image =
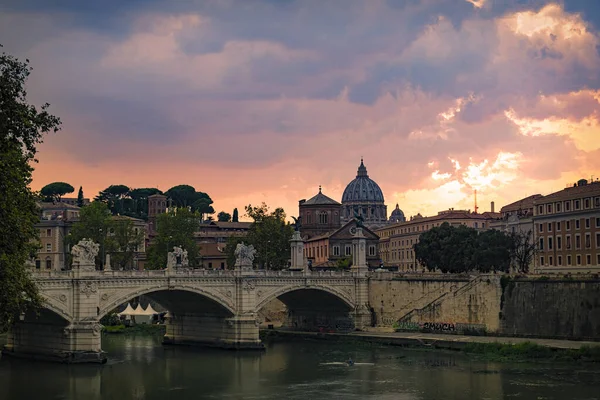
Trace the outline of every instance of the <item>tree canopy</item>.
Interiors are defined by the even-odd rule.
[[[148,214],[148,197],[155,194],[163,194],[158,188],[130,188],[126,185],[118,184],[116,185],[111,185],[99,193],[94,200],[105,202],[113,215],[124,215],[145,220],[147,220]]]
[[[156,223],[157,234],[147,252],[147,269],[166,269],[168,252],[171,252],[175,246],[180,246],[188,252],[188,256],[190,267],[196,267],[200,265],[201,261],[199,249],[194,239],[194,234],[198,229],[199,224],[201,220],[199,213],[190,211],[186,208],[178,208],[167,213],[158,215]]]
[[[90,239],[100,245],[100,253],[96,260],[96,268],[101,270],[106,259],[105,254],[110,254],[110,258],[111,268],[128,270],[134,267],[134,258],[138,247],[143,243],[144,237],[143,231],[139,230],[136,232],[133,221],[125,217],[118,217],[112,216],[106,203],[95,201],[81,210],[79,221],[75,222],[67,238],[67,243],[71,246],[75,245],[81,240],[85,238]]]
[[[232,222],[239,222],[238,209],[236,208],[234,208],[232,218]]]
[[[62,197],[66,194],[74,192],[74,187],[67,183],[63,182],[53,182],[43,187],[40,192],[41,195],[44,196],[44,201],[53,202],[60,202]]]
[[[31,71],[27,61],[23,62],[3,52],[0,56],[0,172],[0,249],[0,331],[6,329],[22,312],[41,306],[41,299],[26,267],[27,260],[35,254],[37,246],[35,242],[38,232],[34,225],[40,220],[36,203],[37,197],[30,189],[33,167],[38,144],[42,142],[43,134],[50,132],[57,132],[60,128],[60,119],[48,113],[49,104],[45,104],[38,110],[35,106],[28,103],[25,83]]]
[[[184,207],[189,207],[192,212],[197,211],[203,220],[205,214],[214,214],[215,210],[211,205],[213,202],[209,195],[203,192],[197,192],[194,187],[187,185],[178,185],[171,188],[165,192],[165,195],[170,198],[174,206],[181,208]]]
[[[82,187],[80,186],[78,193],[77,200],[77,206],[82,207],[84,206],[84,196]]]
[[[290,240],[293,234],[293,229],[291,225],[285,222],[286,215],[283,208],[276,208],[273,212],[269,212],[268,206],[264,202],[259,206],[248,205],[246,208],[246,214],[254,220],[249,229],[247,236],[244,238],[230,238],[227,243],[226,251],[228,258],[228,265],[231,269],[235,261],[234,251],[237,243],[243,242],[248,245],[252,244],[257,251],[254,261],[257,268],[279,270],[287,267],[290,256]]]
[[[223,211],[222,211],[218,213],[217,217],[218,221],[223,222],[230,222],[231,220],[231,216],[230,214]]]
[[[420,235],[418,243],[414,245],[415,256],[418,262],[425,266],[430,271],[439,270],[445,273],[462,273],[477,270],[481,272],[500,271],[509,271],[510,267],[513,242],[511,238],[502,232],[494,230],[485,231],[480,233],[475,229],[462,225],[455,227],[447,223],[433,228]]]

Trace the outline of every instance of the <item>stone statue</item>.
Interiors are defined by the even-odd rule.
[[[291,218],[294,220],[294,224],[292,224],[294,228],[295,231],[300,231],[301,226],[301,221],[302,217],[300,216],[297,218],[292,216]]]
[[[167,268],[172,268],[176,266],[187,267],[189,266],[188,253],[186,249],[185,251],[182,247],[174,246],[173,251],[168,253],[167,264]]]
[[[244,266],[242,267],[252,266],[254,258],[256,251],[252,245],[247,246],[243,243],[239,243],[236,247],[234,254],[236,258],[235,266]]]
[[[71,250],[71,254],[73,258],[73,263],[81,265],[95,265],[95,258],[98,254],[99,250],[99,244],[96,243],[89,239],[84,238],[78,242],[78,244],[74,245]]]
[[[364,217],[356,212],[354,213],[354,217],[356,221],[356,227],[358,228],[360,227],[361,229],[364,225]]]

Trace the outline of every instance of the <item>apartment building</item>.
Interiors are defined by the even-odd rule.
[[[535,273],[600,272],[600,182],[596,181],[592,182],[582,179],[575,184],[560,191],[539,198],[534,201],[534,215],[533,219],[536,242],[538,246],[538,252],[535,262]]]

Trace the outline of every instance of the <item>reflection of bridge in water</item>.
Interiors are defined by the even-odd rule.
[[[235,270],[229,271],[180,269],[153,271],[92,271],[75,269],[71,271],[36,272],[34,277],[45,300],[45,308],[38,313],[27,313],[11,330],[5,350],[9,354],[62,360],[66,362],[103,362],[106,358],[101,348],[101,330],[100,319],[120,305],[140,295],[147,295],[170,311],[164,343],[177,344],[200,344],[231,348],[260,348],[258,312],[276,297],[288,307],[288,317],[285,324],[296,329],[311,329],[323,323],[333,326],[362,327],[371,323],[368,305],[368,283],[364,273],[352,272],[332,272]]]

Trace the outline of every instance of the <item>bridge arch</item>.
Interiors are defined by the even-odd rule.
[[[286,294],[298,291],[314,290],[326,293],[334,297],[346,306],[349,310],[353,310],[355,307],[355,303],[350,295],[334,287],[323,285],[299,285],[289,285],[281,287],[270,293],[257,302],[256,309],[257,313],[259,311],[270,302],[275,299],[279,299]]]
[[[68,323],[71,323],[73,319],[71,314],[68,310],[67,305],[62,303],[59,301],[51,297],[43,297],[42,307],[62,318]],[[66,303],[66,297],[65,300]]]
[[[221,310],[225,315],[230,316],[234,315],[235,311],[232,304],[224,298],[210,291],[197,287],[171,287],[163,286],[142,289],[134,287],[127,291],[120,292],[118,296],[111,300],[105,305],[99,307],[98,319],[100,319],[118,306],[127,302],[138,296],[146,295],[165,307],[168,308],[168,304],[164,300],[170,296],[176,296],[177,292],[182,293],[197,295],[202,299],[208,300],[208,304],[212,304]],[[163,301],[155,298],[156,297],[162,297]],[[193,300],[199,300],[197,298]]]

